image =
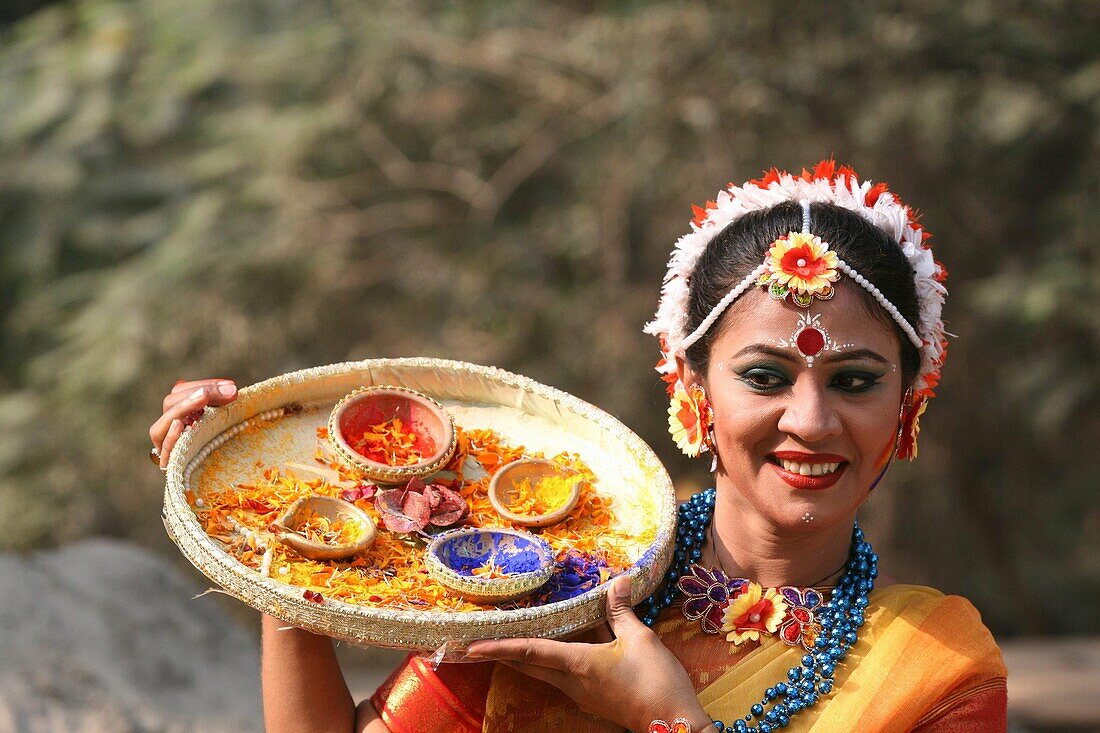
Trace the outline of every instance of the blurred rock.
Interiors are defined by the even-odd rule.
[[[27,554],[0,554],[0,713],[0,730],[25,732],[122,733],[141,731],[262,731],[258,643],[255,634],[229,618],[209,598],[191,600],[206,587],[195,578],[182,575],[168,561],[136,546],[112,540],[92,539],[58,549]]]

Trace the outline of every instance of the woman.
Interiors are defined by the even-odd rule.
[[[883,477],[892,459],[916,456],[917,420],[932,396],[944,358],[942,266],[934,261],[911,211],[883,186],[859,181],[852,170],[826,160],[798,177],[772,170],[763,179],[727,189],[697,212],[693,227],[674,249],[656,319],[645,328],[662,342],[658,369],[670,386],[670,431],[689,456],[710,451],[716,486],[681,507],[676,558],[665,585],[633,612],[625,578],[611,584],[608,603],[610,634],[584,642],[522,639],[475,642],[466,652],[471,664],[442,665],[438,671],[411,657],[367,703],[354,707],[328,640],[297,630],[277,632],[277,620],[264,617],[264,705],[269,730],[602,730],[849,731],[993,731],[1006,729],[1005,671],[999,652],[975,609],[965,600],[878,576],[877,559],[855,522],[856,512]],[[165,400],[163,416],[149,430],[162,466],[190,411],[235,398],[231,381],[181,383]]]

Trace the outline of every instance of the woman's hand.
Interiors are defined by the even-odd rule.
[[[224,405],[236,399],[237,391],[235,383],[228,379],[206,379],[194,381],[179,381],[163,400],[161,417],[149,427],[149,435],[154,447],[159,454],[159,465],[162,470],[166,469],[172,448],[182,433],[189,415],[206,407]]]
[[[607,643],[595,644],[534,639],[510,639],[474,642],[467,650],[466,658],[497,660],[526,674],[558,687],[577,703],[582,710],[635,731],[645,731],[654,719],[670,720],[684,716],[696,732],[706,731],[712,722],[699,703],[690,678],[678,660],[635,615],[630,605],[630,580],[622,576],[611,583],[608,595],[608,613],[610,626],[615,638]]]

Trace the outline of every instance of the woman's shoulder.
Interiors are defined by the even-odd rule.
[[[895,583],[871,592],[867,611],[868,621],[875,636],[890,635],[907,637],[908,643],[922,647],[926,651],[939,650],[941,654],[967,660],[990,675],[1004,677],[1005,670],[999,649],[993,636],[982,620],[979,610],[964,596],[945,594],[938,590],[925,586]]]
[[[946,609],[959,616],[961,620],[965,620],[981,624],[980,612],[967,598],[957,595],[948,595],[934,588],[921,585],[892,582],[883,586],[874,588],[868,598],[870,608],[880,607],[911,616],[915,614],[929,613],[938,609]]]

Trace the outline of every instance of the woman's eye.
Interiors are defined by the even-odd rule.
[[[860,373],[843,373],[836,376],[833,381],[836,386],[843,390],[853,392],[860,392],[871,388],[877,383],[878,379],[875,375]]]
[[[750,387],[759,391],[769,390],[784,385],[787,381],[783,376],[771,371],[761,370],[750,370],[740,375],[742,380]]]

